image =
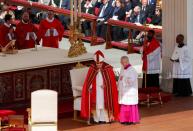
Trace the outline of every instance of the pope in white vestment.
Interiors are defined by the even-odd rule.
[[[192,94],[192,90],[191,86],[190,79],[192,76],[192,61],[190,53],[188,48],[187,45],[185,45],[183,41],[184,41],[184,36],[180,34],[180,35],[177,36],[176,41],[177,43],[174,50],[173,54],[171,58],[171,60],[173,63],[172,75],[173,79],[173,93],[177,96],[190,96]]]
[[[93,115],[94,121],[98,123],[99,122],[109,122],[108,114],[106,110],[105,111],[104,100],[104,93],[103,80],[101,72],[99,71],[96,77],[96,110],[93,111]]]

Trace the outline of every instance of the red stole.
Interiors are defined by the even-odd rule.
[[[37,28],[31,23],[26,24],[22,22],[18,23],[20,24],[17,24],[16,29],[16,43],[18,47],[18,49],[23,49],[34,48],[35,46],[35,41],[32,39],[26,40],[27,33],[32,32],[34,32],[37,36],[36,32],[37,34]]]
[[[38,34],[39,40],[42,39],[43,45],[43,46],[48,47],[58,48],[59,46],[59,41],[61,41],[63,37],[64,29],[64,28],[60,21],[56,19],[53,20],[53,22],[47,22],[49,21],[45,19],[41,21]],[[46,37],[45,35],[48,29],[50,29],[53,28],[57,30],[58,34],[58,36],[52,36]]]
[[[105,63],[103,63],[103,66],[101,72],[103,77],[104,87],[104,91],[105,97],[104,95],[105,103],[105,108],[108,112],[109,118],[111,114],[112,115],[114,116],[115,120],[118,120],[119,118],[118,114],[119,114],[118,94],[118,92],[115,77],[113,70],[113,68],[109,65]],[[83,88],[82,93],[81,112],[81,116],[86,119],[90,118],[89,117],[89,89],[92,84],[92,90],[90,96],[91,99],[90,100],[91,110],[96,108],[96,76],[98,72],[96,65],[91,65],[91,66],[88,72]]]
[[[9,29],[9,27],[6,27],[3,23],[0,27],[0,42],[1,46],[5,47],[10,41],[8,37]]]

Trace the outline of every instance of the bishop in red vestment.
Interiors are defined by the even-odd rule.
[[[91,65],[84,83],[82,94],[81,111],[81,116],[86,119],[89,119],[89,122],[92,115],[94,120],[94,121],[98,123],[101,122],[110,122],[116,120],[120,119],[119,118],[118,113],[119,115],[118,93],[115,77],[113,70],[113,67],[102,61],[104,60],[104,56],[102,52],[98,50],[95,54],[95,59],[96,63],[92,65]]]
[[[4,18],[5,22],[5,23],[0,26],[0,45],[3,47],[5,47],[10,41],[14,39],[14,33],[13,29],[11,25],[12,21],[12,16],[8,14],[6,15],[5,16],[5,20]]]
[[[159,87],[159,78],[161,62],[161,50],[160,43],[154,38],[155,32],[152,30],[151,30],[148,32],[147,39],[144,43],[143,50],[143,54],[142,58],[143,62],[143,66],[142,69],[144,73],[144,77],[143,78],[147,77],[146,78],[146,84],[145,84],[145,80],[144,78],[143,80],[143,87],[145,87],[145,85],[148,87]]]
[[[17,24],[15,33],[16,35],[16,44],[18,48],[18,49],[22,49],[33,48],[35,47],[35,44],[37,44],[37,29],[30,21],[29,13],[28,12],[24,12],[22,16],[22,19],[20,23],[18,24]]]
[[[45,19],[41,21],[38,35],[39,36],[39,40],[42,39],[42,44],[44,47],[48,47],[59,48],[59,41],[61,41],[63,37],[64,29],[64,28],[59,20],[55,19],[54,17],[54,13],[51,11],[48,12],[48,17]]]

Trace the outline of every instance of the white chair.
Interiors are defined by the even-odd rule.
[[[57,126],[58,116],[58,95],[56,91],[44,89],[42,90],[40,90],[32,92],[31,97],[31,121],[32,129],[36,127],[38,125],[39,127],[39,125],[43,127],[46,125],[55,126]]]
[[[31,131],[58,131],[57,126],[58,125],[44,125],[38,126],[34,125],[31,127]]]
[[[72,88],[74,100],[74,120],[77,120],[77,112],[80,111],[81,111],[81,98],[83,85],[86,78],[87,73],[89,68],[87,67],[82,68],[74,69],[70,70],[70,74],[71,78]]]

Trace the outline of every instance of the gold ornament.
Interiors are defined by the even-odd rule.
[[[68,27],[70,28],[70,32],[69,41],[71,45],[71,46],[68,53],[68,57],[73,58],[73,57],[77,57],[83,54],[87,53],[86,48],[85,48],[83,43],[82,40],[83,35],[82,34],[80,30],[81,30],[79,26],[81,26],[80,24],[74,23],[73,26]]]

